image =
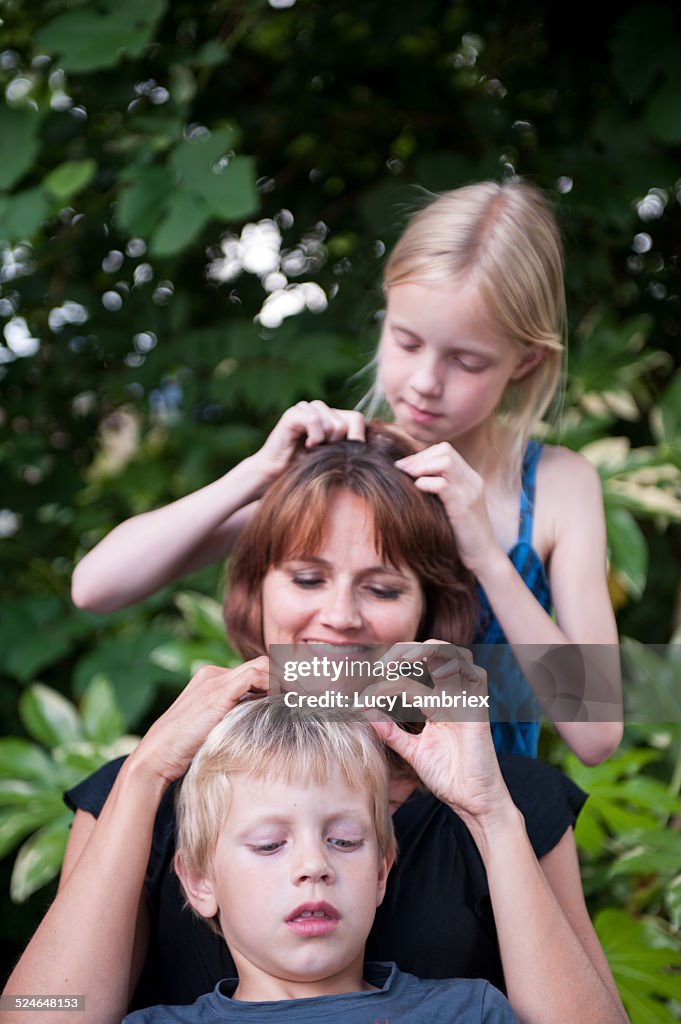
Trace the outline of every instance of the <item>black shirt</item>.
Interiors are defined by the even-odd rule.
[[[390,874],[385,899],[378,911],[366,948],[367,961],[395,961],[401,970],[425,978],[482,978],[503,989],[503,976],[485,871],[474,841],[460,818],[430,793],[417,791],[393,815],[400,856]],[[180,884],[171,867],[175,848],[174,784],[164,793],[155,822],[146,886],[152,923],[149,950],[134,1005],[190,1003],[213,988],[220,979],[237,975],[225,941],[214,933],[185,906]],[[575,820],[587,796],[558,770],[534,759],[510,755],[498,758],[512,798],[524,816],[529,839],[538,859],[551,851]],[[124,759],[109,763],[65,795],[69,807],[99,815]]]

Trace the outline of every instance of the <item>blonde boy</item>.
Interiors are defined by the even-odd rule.
[[[383,750],[370,725],[351,711],[288,709],[280,697],[247,702],[229,713],[205,740],[181,786],[178,803],[178,848],[175,865],[191,908],[224,936],[238,970],[238,980],[225,980],[191,1006],[153,1007],[128,1016],[127,1024],[197,1024],[204,1021],[341,1020],[350,1024],[450,1021],[459,1024],[512,1024],[516,1019],[504,997],[486,982],[463,980],[421,981],[389,964],[364,964],[364,948],[396,851],[388,800],[388,770]]]

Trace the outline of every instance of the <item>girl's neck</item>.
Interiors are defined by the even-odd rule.
[[[503,470],[508,441],[504,430],[495,421],[478,427],[466,434],[459,435],[450,442],[455,449],[465,460],[482,478],[488,485],[500,479],[503,474]]]

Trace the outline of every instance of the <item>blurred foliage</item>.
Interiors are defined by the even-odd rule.
[[[567,390],[560,421],[548,432],[593,458],[603,478],[611,564],[611,591],[622,627],[648,676],[673,670],[640,645],[667,641],[676,623],[681,505],[681,374],[679,277],[681,112],[679,12],[664,3],[624,3],[611,13],[533,3],[511,7],[502,0],[424,0],[416,6],[369,0],[359,5],[300,0],[288,6],[256,0],[132,4],[129,0],[5,0],[0,27],[0,125],[4,146],[0,177],[0,701],[7,734],[17,734],[17,768],[5,771],[5,819],[34,808],[33,824],[6,826],[3,853],[37,828],[56,828],[41,841],[47,863],[56,864],[64,835],[56,795],[74,746],[90,745],[83,774],[116,738],[91,732],[93,692],[121,731],[143,731],[202,660],[232,661],[214,603],[220,570],[207,570],[135,607],[103,619],[72,608],[68,585],[73,563],[121,519],[178,497],[216,477],[256,448],[283,409],[301,397],[351,405],[367,383],[353,376],[370,358],[380,319],[381,261],[422,192],[520,173],[544,187],[555,204],[566,242],[570,338]],[[588,789],[604,787],[579,827],[590,899],[634,1021],[668,1020],[675,1011],[659,965],[677,963],[667,944],[678,940],[680,893],[671,868],[678,829],[678,740],[634,726],[619,757],[592,772],[569,763]],[[10,861],[0,882],[0,942],[13,952],[43,911],[33,898],[20,915],[8,900]],[[20,749],[48,771],[44,779],[20,776]],[[49,872],[13,884],[22,897]]]
[[[18,852],[11,877],[10,894],[13,901],[20,903],[55,877],[60,870],[72,818],[62,799],[63,793],[109,760],[131,751],[137,741],[136,737],[121,735],[123,720],[110,684],[104,676],[95,676],[84,693],[79,710],[60,693],[41,684],[34,684],[23,691],[19,701],[19,714],[26,731],[35,742],[17,737],[0,737],[0,856],[4,856],[25,839]]]

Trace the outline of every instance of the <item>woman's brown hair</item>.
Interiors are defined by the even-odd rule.
[[[373,512],[376,549],[383,559],[396,567],[408,566],[420,581],[424,597],[424,613],[416,636],[402,639],[426,640],[432,638],[451,643],[470,642],[477,612],[474,578],[461,561],[448,517],[438,497],[419,491],[412,479],[393,465],[416,450],[407,437],[394,428],[380,424],[368,424],[366,443],[343,441],[320,445],[311,450],[301,450],[291,465],[266,492],[255,515],[242,534],[232,557],[224,611],[227,631],[233,645],[245,659],[253,658],[265,653],[262,616],[262,584],[267,571],[286,560],[317,552],[324,537],[327,507],[334,489],[345,489],[362,498]]]

